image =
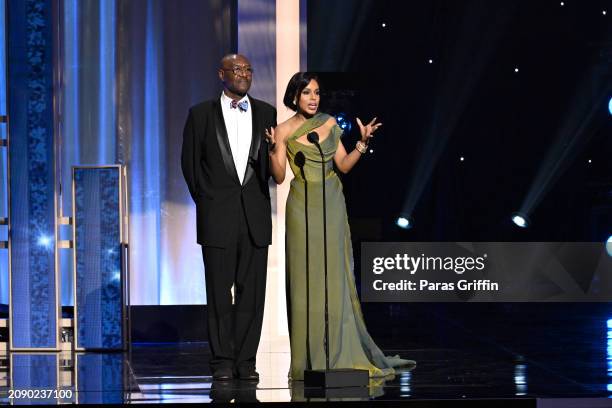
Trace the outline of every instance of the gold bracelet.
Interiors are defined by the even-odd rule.
[[[364,143],[360,141],[358,141],[356,145],[356,149],[362,154],[365,154],[367,151],[367,145]]]

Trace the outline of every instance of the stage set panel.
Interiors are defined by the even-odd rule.
[[[121,166],[73,167],[73,200],[74,222],[73,228],[74,256],[74,298],[75,346],[76,350],[95,349],[116,350],[125,348],[127,336],[127,314],[126,305],[128,297],[126,286],[127,279],[126,274],[127,251],[124,222],[125,206],[125,168]]]
[[[8,71],[8,103],[9,157],[8,161],[9,197],[9,263],[10,347],[14,350],[59,350],[58,326],[59,314],[58,289],[59,285],[56,264],[56,208],[54,170],[53,105],[52,28],[50,1],[11,1],[7,1],[8,31],[7,51]]]
[[[125,169],[118,165],[90,167],[75,167],[73,173],[73,206],[71,213],[64,215],[58,205],[62,189],[58,182],[56,149],[60,135],[55,127],[54,110],[54,72],[53,5],[49,0],[12,1],[5,2],[7,19],[6,49],[7,53],[7,114],[1,118],[9,124],[5,145],[8,149],[7,177],[8,215],[9,340],[11,351],[58,351],[66,348],[81,350],[91,349],[106,350],[124,349],[127,343],[126,310],[127,294],[126,290],[127,240],[126,194]],[[61,318],[60,287],[71,283],[61,282],[59,253],[64,250],[73,250],[74,320]],[[60,225],[72,227],[72,238],[67,240],[60,239]],[[74,339],[76,345],[68,344]],[[70,333],[75,328],[74,337]]]

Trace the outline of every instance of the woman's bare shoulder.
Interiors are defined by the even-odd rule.
[[[289,119],[279,124],[278,124],[275,130],[276,134],[276,136],[281,138],[284,140],[286,140],[290,134],[294,132],[297,128],[295,125],[294,121],[291,119]]]
[[[325,129],[325,131],[330,131],[336,124],[337,126],[337,122],[335,118],[336,117],[331,116],[331,117],[327,119],[327,121],[320,127],[323,129]]]
[[[336,118],[334,116],[330,116],[328,120],[327,120],[325,124],[328,126],[332,127],[337,124]]]
[[[288,131],[289,127],[290,127],[291,121],[290,119],[278,124],[275,130],[278,132],[283,132]]]

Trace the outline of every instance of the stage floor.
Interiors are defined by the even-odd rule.
[[[287,353],[259,353],[258,368],[262,380],[257,384],[240,382],[212,383],[208,366],[209,351],[206,343],[157,344],[149,343],[134,344],[130,353],[86,353],[50,355],[9,353],[1,402],[9,402],[8,390],[45,388],[56,383],[74,391],[71,397],[60,402],[101,403],[142,403],[271,402],[294,402],[330,400],[378,402],[382,405],[418,406],[417,401],[427,402],[431,406],[491,406],[526,406],[549,407],[612,406],[612,319],[612,307],[606,304],[404,304],[400,305],[366,305],[363,311],[371,333],[387,354],[397,354],[417,361],[417,366],[389,378],[372,380],[368,388],[327,391],[327,395],[304,389],[302,382],[290,384],[286,378],[291,356]],[[19,403],[43,402],[23,399]]]

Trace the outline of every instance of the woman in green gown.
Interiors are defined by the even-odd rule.
[[[307,134],[317,132],[325,163],[328,278],[329,367],[367,369],[371,377],[380,377],[395,373],[393,367],[410,364],[415,362],[384,355],[367,332],[354,282],[352,246],[342,185],[336,170],[346,174],[366,151],[369,140],[381,124],[374,119],[365,125],[357,118],[362,138],[353,151],[348,154],[340,140],[343,131],[332,116],[318,112],[320,98],[318,79],[314,73],[298,72],[289,82],[283,101],[286,106],[296,112],[291,118],[266,132],[266,138],[270,145],[271,172],[278,185],[284,181],[287,158],[295,178],[291,182],[286,208],[286,268],[291,354],[290,379],[303,380],[304,369],[326,369],[324,312],[325,296],[322,180],[321,157],[318,148],[307,140]],[[299,168],[300,161],[298,152],[304,155],[305,163]],[[306,250],[309,254],[307,271]],[[306,226],[306,207],[308,222]]]

